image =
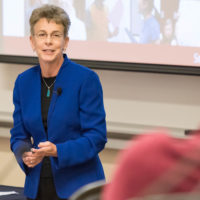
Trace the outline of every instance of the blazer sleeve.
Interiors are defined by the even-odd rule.
[[[22,158],[22,154],[26,151],[29,151],[32,145],[31,142],[30,136],[26,130],[24,126],[22,116],[22,112],[20,100],[19,80],[19,79],[19,75],[16,81],[13,93],[13,101],[15,108],[13,115],[13,120],[14,122],[13,127],[10,132],[11,132],[11,136],[10,141],[11,149],[13,152],[15,156],[18,163],[22,169],[26,174],[28,173],[29,169],[23,162]]]
[[[83,163],[95,157],[104,147],[107,141],[106,134],[106,127],[105,114],[103,100],[103,94],[101,84],[97,74],[91,71],[87,77],[83,82],[80,90],[79,105],[80,117],[81,137],[74,140],[69,140],[63,143],[57,144],[57,153],[58,157],[56,159],[56,164],[59,169],[64,167],[71,166]]]

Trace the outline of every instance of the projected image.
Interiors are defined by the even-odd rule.
[[[0,17],[0,35],[0,53],[14,54],[15,49],[11,49],[12,43],[15,42],[19,49],[17,53],[33,55],[28,45],[28,39],[30,34],[29,19],[33,9],[47,3],[61,6],[69,14],[71,21],[71,26],[69,31],[70,45],[68,52],[71,58],[79,59],[100,60],[111,61],[149,63],[184,65],[200,65],[200,27],[197,19],[200,19],[200,0],[107,0],[14,0],[1,0],[0,3],[2,11]],[[77,50],[77,46],[80,51],[80,54]]]
[[[84,1],[70,0],[28,0],[30,1],[25,1],[25,16],[26,22],[25,20],[26,26],[25,24],[26,30],[25,35],[29,35],[30,33],[29,19],[31,14],[33,10],[34,9],[42,5],[47,3],[61,6],[69,15],[71,20],[72,25],[70,28],[70,39],[73,40],[87,40],[86,33],[86,27],[84,23],[85,6],[85,2]]]
[[[117,37],[114,41],[120,42],[120,27],[119,26],[122,21],[129,23],[130,13],[125,19],[123,16],[124,6],[129,12],[130,5],[130,1],[112,0],[107,1],[103,0],[60,0],[29,0],[31,1],[25,1],[26,35],[29,35],[29,27],[28,20],[30,16],[33,9],[43,4],[48,3],[56,5],[60,5],[69,15],[71,20],[70,35],[69,35],[71,40],[77,40],[100,41],[108,41],[112,38]],[[121,42],[124,42],[122,37]]]
[[[170,5],[170,6],[163,0],[161,0],[160,10],[159,14],[159,18],[161,30],[161,34],[160,43],[163,44],[178,45],[177,34],[177,22],[180,17],[181,17],[179,9],[180,5],[180,0],[173,0]],[[184,5],[183,1],[181,6],[185,6]]]
[[[132,43],[136,43],[145,44],[150,43],[155,44],[159,44],[160,40],[160,32],[159,15],[153,0],[131,0],[131,19],[130,30],[127,28],[126,30]]]
[[[194,0],[175,0],[171,1],[161,0],[108,0],[110,1],[102,0],[35,0],[24,1],[25,5],[25,35],[29,35],[29,27],[28,20],[33,9],[43,4],[48,3],[56,5],[59,5],[67,11],[71,19],[72,23],[69,36],[71,40],[105,41],[114,42],[148,44],[160,44],[194,46],[199,46],[200,44],[198,36],[200,32],[200,29],[195,19],[198,15],[200,17],[199,11],[200,5],[200,1]],[[191,32],[188,28],[192,28]]]
[[[18,20],[17,25],[18,27],[14,33],[12,28],[9,29],[10,7],[10,0],[3,0],[4,15],[3,18],[3,30],[4,36],[26,36],[30,34],[28,21],[31,14],[32,10],[43,4],[48,3],[56,5],[59,5],[66,10],[70,17],[72,23],[69,35],[71,40],[96,41],[102,41],[126,43],[153,44],[161,44],[189,46],[200,46],[200,41],[199,37],[200,33],[200,27],[196,19],[200,18],[200,1],[194,0],[175,0],[171,1],[161,0],[108,0],[38,0],[28,0],[30,1],[17,0],[19,10],[13,12],[13,16],[15,20]],[[21,13],[21,18],[18,14]]]

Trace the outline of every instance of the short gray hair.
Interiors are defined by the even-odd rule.
[[[46,4],[38,8],[34,9],[29,20],[30,25],[30,29],[31,35],[34,35],[34,27],[37,22],[42,18],[46,18],[48,21],[48,22],[52,20],[53,21],[57,24],[62,24],[64,28],[64,36],[68,36],[68,33],[71,23],[70,19],[68,15],[65,11],[65,10],[57,6],[48,4]]]

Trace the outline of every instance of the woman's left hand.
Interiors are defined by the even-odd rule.
[[[42,154],[37,154],[30,151],[31,152],[24,152],[22,156],[22,159],[25,165],[31,168],[32,168],[34,167],[42,161],[44,157]]]
[[[50,156],[57,157],[57,149],[56,145],[48,141],[44,142],[40,142],[38,146],[40,148],[38,149],[33,148],[31,151],[37,155]]]

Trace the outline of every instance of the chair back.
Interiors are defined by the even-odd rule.
[[[100,200],[100,197],[103,186],[104,188],[105,183],[104,179],[103,181],[98,181],[91,183],[88,184],[82,187],[73,194],[72,195],[69,199],[70,200]]]

